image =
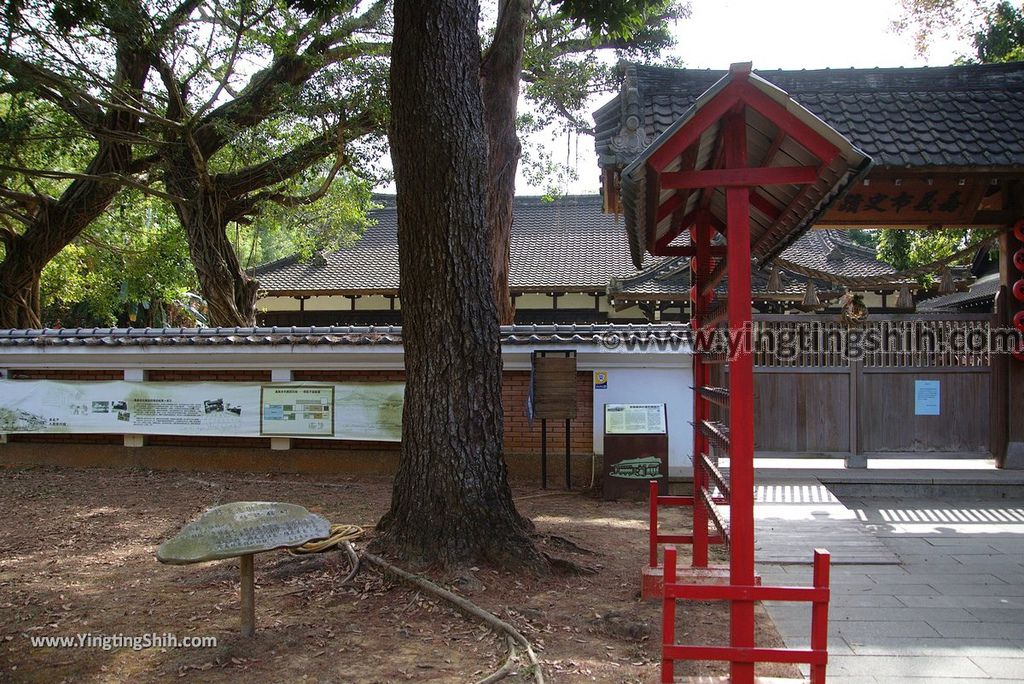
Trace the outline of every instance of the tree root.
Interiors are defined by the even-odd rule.
[[[543,551],[542,553],[552,568],[559,572],[568,574],[581,575],[593,575],[598,574],[598,570],[593,567],[580,564],[570,560],[554,556]]]
[[[494,673],[480,682],[480,684],[495,682],[511,673],[511,664],[515,654],[512,644],[517,644],[525,650],[530,662],[536,684],[545,684],[541,665],[529,641],[511,625],[469,601],[441,587],[428,579],[408,572],[373,554],[363,551],[362,556],[364,560],[378,567],[386,573],[391,574],[453,604],[465,613],[482,621],[493,629],[506,635],[510,645],[510,655],[505,664]]]
[[[351,581],[359,573],[361,561],[359,556],[356,552],[351,542],[345,541],[342,546],[343,549],[350,563],[350,572],[339,584],[344,585]]]
[[[549,544],[552,546],[561,548],[577,554],[593,556],[598,554],[594,551],[581,546],[567,538],[559,535],[537,534],[533,536],[544,544]]]
[[[509,655],[504,663],[500,668],[477,683],[478,684],[492,684],[499,681],[510,674],[513,668],[516,655],[516,641],[510,636],[506,636],[506,639],[509,651]]]

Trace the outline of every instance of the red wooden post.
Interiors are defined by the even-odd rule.
[[[752,586],[755,582],[754,559],[753,474],[753,366],[749,340],[751,325],[751,281],[749,188],[731,187],[726,189],[727,233],[728,322],[730,335],[744,335],[734,356],[730,359],[729,382],[730,407],[729,420],[731,493],[730,502],[730,579],[731,585]],[[726,167],[741,168],[747,166],[747,149],[745,109],[727,117],[724,123],[723,140]],[[754,602],[747,600],[731,602],[730,642],[732,647],[754,647]],[[752,684],[754,680],[754,664],[733,662],[731,666],[732,684]]]
[[[828,645],[828,600],[823,601],[815,601],[812,606],[810,649],[816,651],[820,650],[827,651]],[[814,553],[813,576],[813,584],[816,589],[828,589],[830,584],[830,553],[826,550],[816,549]],[[811,666],[810,679],[810,684],[826,684],[826,664],[815,664]]]
[[[666,646],[673,646],[675,642],[676,600],[668,590],[669,586],[676,583],[677,578],[676,567],[676,550],[674,546],[667,546],[664,553],[664,582],[663,605],[661,680],[662,684],[674,682],[674,664],[672,658],[665,658]]]
[[[658,490],[658,480],[651,480],[649,486],[649,548],[649,567],[654,568],[658,565]]]
[[[702,421],[710,417],[707,400],[695,390],[694,402],[693,493],[694,501],[692,509],[693,531],[692,566],[702,568],[708,566],[708,514],[700,497],[701,488],[708,487],[707,476],[700,462],[701,456],[709,451],[707,439],[699,427]],[[694,277],[693,319],[690,328],[694,330],[703,325],[705,308],[713,295],[701,295],[701,286],[706,280],[710,272],[710,234],[709,211],[701,210],[697,216],[694,235],[696,251]],[[708,370],[699,354],[693,354],[694,387],[698,389],[708,384]]]

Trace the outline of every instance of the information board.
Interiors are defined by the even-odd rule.
[[[293,436],[308,438],[400,442],[404,393],[404,383],[335,383],[167,382],[0,380],[0,433],[125,434],[210,436],[221,437]]]
[[[605,404],[605,434],[666,434],[667,428],[665,404]]]
[[[936,380],[915,380],[915,415],[937,416],[940,415],[940,381]]]
[[[330,525],[327,520],[301,506],[287,503],[242,501],[226,504],[209,509],[199,518],[186,526],[176,535],[158,548],[157,557],[160,562],[172,564],[186,564],[234,557],[286,547],[298,546],[310,540],[327,538],[330,534]]]
[[[334,414],[335,394],[333,385],[263,385],[261,389],[261,419],[260,434],[269,435],[303,437],[326,437],[333,436],[335,431]]]

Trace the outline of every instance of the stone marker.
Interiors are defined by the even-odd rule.
[[[253,554],[274,549],[298,546],[308,541],[325,538],[330,535],[330,525],[327,520],[298,505],[274,502],[234,502],[209,509],[201,517],[184,527],[177,535],[160,546],[156,555],[160,562],[170,564],[187,564],[236,557],[241,557],[242,635],[251,636],[255,630]]]

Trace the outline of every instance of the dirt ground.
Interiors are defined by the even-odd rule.
[[[341,552],[299,558],[277,551],[256,555],[257,635],[249,640],[238,635],[238,562],[229,560],[186,566],[163,566],[154,559],[157,546],[208,507],[236,500],[276,500],[300,504],[332,521],[372,527],[388,505],[391,481],[381,478],[281,476],[41,468],[0,468],[0,508],[5,514],[0,533],[0,680],[39,682],[201,681],[336,682],[473,682],[485,677],[505,660],[504,640],[446,605],[364,567],[353,584],[338,586],[349,569]],[[434,579],[516,626],[539,650],[547,680],[554,682],[657,682],[661,604],[639,600],[639,572],[646,556],[646,504],[602,501],[589,495],[516,487],[518,507],[535,521],[541,541],[552,554],[595,569],[597,574],[520,577],[491,568],[472,568],[462,577],[432,575]],[[31,636],[137,635],[216,636],[217,646],[206,648],[56,648],[31,645]],[[680,604],[678,641],[725,645],[728,640],[727,615],[722,604]],[[759,646],[782,645],[765,613],[759,611]],[[723,665],[687,663],[678,674],[722,673]],[[777,666],[763,673],[793,676],[791,666]],[[666,525],[682,524],[683,511],[670,511]],[[504,681],[533,681],[524,671]]]

